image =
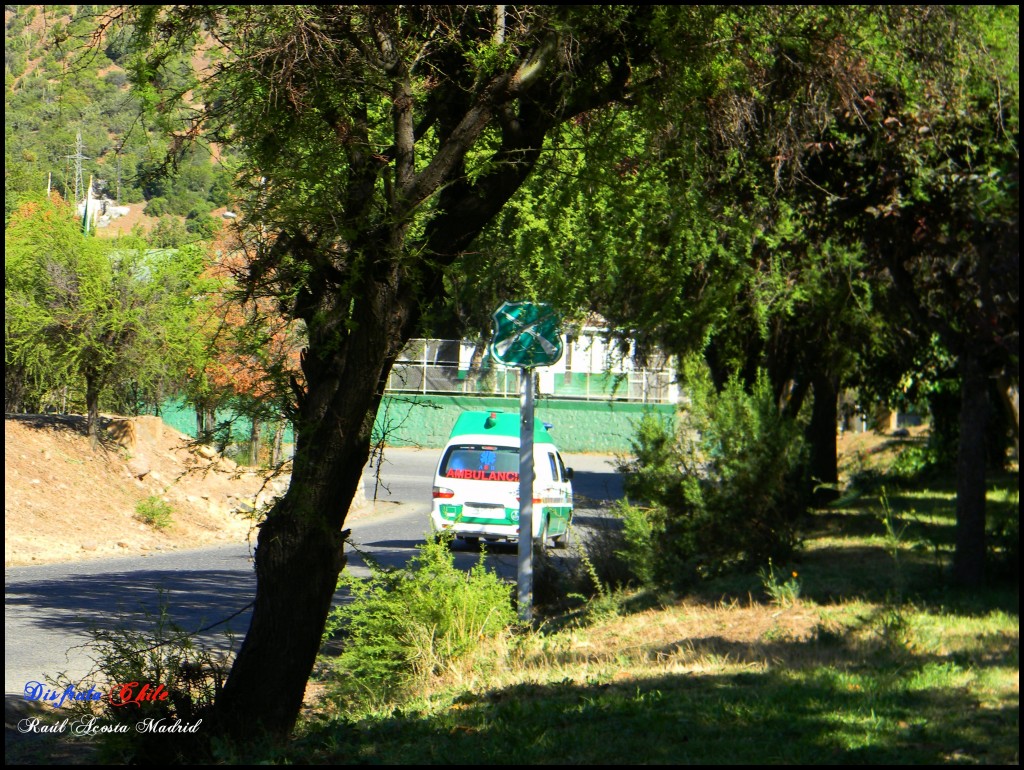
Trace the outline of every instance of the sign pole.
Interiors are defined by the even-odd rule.
[[[528,622],[532,621],[534,444],[534,394],[533,367],[552,365],[561,358],[563,351],[559,314],[549,304],[528,302],[504,302],[492,315],[494,322],[494,334],[489,349],[491,357],[497,362],[507,367],[518,366],[521,372],[520,395],[520,443],[519,508],[517,583],[518,614],[521,621]]]
[[[534,392],[532,370],[523,366],[521,371],[520,425],[519,520],[517,582],[518,615],[521,621],[529,623],[532,619],[532,598],[533,566],[532,559],[533,539],[532,535],[534,472]]]

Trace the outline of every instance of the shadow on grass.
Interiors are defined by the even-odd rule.
[[[315,729],[295,746],[298,761],[337,763],[497,764],[738,763],[762,764],[1012,762],[1017,758],[1019,705],[1010,703],[984,708],[953,687],[912,685],[912,671],[899,680],[887,673],[858,675],[831,668],[818,668],[811,671],[772,670],[763,673],[699,676],[684,673],[618,682],[527,684],[462,697],[441,713],[398,712],[379,722],[339,723]]]
[[[966,623],[962,632],[942,630],[943,643],[931,647],[928,624],[944,625],[951,607],[958,616],[983,618],[996,610],[1020,614],[1017,584],[995,585],[979,592],[954,591],[945,580],[953,537],[954,503],[940,491],[915,493],[888,489],[890,507],[900,523],[898,559],[893,559],[891,530],[886,528],[877,495],[842,509],[818,513],[809,540],[820,540],[794,559],[802,584],[801,598],[826,606],[852,599],[875,605],[850,612],[842,623],[824,620],[786,624],[784,611],[763,607],[764,631],[739,642],[717,633],[683,637],[639,653],[664,673],[646,678],[609,674],[607,658],[588,659],[588,649],[547,651],[536,669],[601,672],[588,682],[530,683],[462,695],[444,708],[396,710],[390,717],[315,725],[294,748],[296,762],[416,764],[639,764],[652,763],[851,764],[1015,763],[1019,761],[1019,698],[1012,680],[1019,663],[1019,638],[1013,631],[991,631]],[[747,574],[707,583],[687,598],[715,607],[729,601],[763,606],[763,587],[757,575]],[[655,606],[661,598],[649,591],[633,606],[620,602],[616,611],[626,614]],[[945,641],[960,633],[953,652],[946,652]]]
[[[826,535],[841,536],[850,538],[880,536],[886,535],[885,519],[886,505],[891,513],[899,522],[907,525],[911,535],[925,536],[952,543],[952,535],[955,524],[955,499],[943,492],[932,490],[925,492],[909,490],[900,490],[888,487],[855,502],[817,510],[809,517],[808,532],[809,536]]]
[[[766,631],[747,643],[713,633],[660,644],[639,654],[668,673],[642,678],[608,673],[607,660],[589,658],[590,648],[544,651],[543,661],[525,662],[539,670],[587,670],[592,661],[595,678],[589,682],[529,683],[461,695],[445,708],[396,710],[389,718],[324,723],[311,729],[294,747],[293,761],[317,763],[518,764],[720,763],[795,764],[857,763],[864,764],[1011,763],[1018,762],[1019,701],[1012,685],[1002,685],[993,696],[980,696],[968,683],[1011,677],[1019,665],[1019,639],[1012,631],[963,631],[973,640],[953,653],[921,648],[914,634],[904,637],[898,610],[887,604],[866,610],[852,625],[787,623],[786,615],[807,615],[800,605],[790,610],[754,613],[736,622],[764,621]],[[980,617],[1000,604],[1013,604],[1012,590],[948,597],[946,603],[971,605]],[[917,618],[928,609],[906,607]],[[786,636],[790,627],[800,629],[800,636]]]
[[[1009,473],[989,480],[989,583],[982,592],[959,591],[952,586],[950,573],[955,544],[955,501],[940,489],[887,489],[885,505],[880,494],[851,505],[816,510],[808,517],[803,546],[787,563],[776,563],[780,574],[799,573],[800,596],[820,605],[835,605],[850,601],[877,603],[912,601],[917,607],[947,605],[966,615],[984,614],[996,608],[1012,613],[1020,611],[1017,586],[1019,545],[1017,474]],[[727,603],[751,604],[769,601],[757,564],[742,571],[726,574],[688,588],[686,597],[712,607]],[[600,571],[603,562],[621,548],[621,533],[615,532],[611,547],[602,549],[591,559]],[[604,581],[607,586],[628,585],[630,574],[619,582]],[[617,611],[628,615],[634,609],[623,604]],[[650,601],[639,604],[641,610],[653,606]],[[886,505],[891,516],[885,517]]]

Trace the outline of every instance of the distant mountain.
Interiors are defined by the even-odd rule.
[[[128,72],[133,60],[125,42],[131,30],[112,24],[103,38],[96,42],[96,27],[113,6],[7,6],[5,13],[5,223],[18,203],[50,188],[69,200],[82,200],[90,177],[94,180],[93,194],[129,206],[147,231],[161,218],[174,217],[180,232],[202,233],[211,224],[210,211],[229,202],[230,176],[222,162],[209,151],[194,149],[173,178],[159,175],[169,143],[165,137],[150,128],[141,116],[139,101],[131,91]],[[170,233],[176,226],[166,221],[163,228]]]

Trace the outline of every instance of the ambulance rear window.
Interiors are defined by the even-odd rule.
[[[448,449],[442,462],[440,475],[445,478],[493,481],[508,481],[517,482],[519,478],[519,453],[517,448],[474,445],[455,445]]]

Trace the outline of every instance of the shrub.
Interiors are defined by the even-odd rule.
[[[900,480],[911,481],[917,478],[923,478],[941,472],[938,457],[933,447],[927,446],[910,445],[905,447],[897,454],[887,474]]]
[[[632,575],[644,586],[657,582],[657,566],[660,555],[656,537],[665,530],[661,514],[665,511],[661,508],[654,509],[644,508],[621,501],[616,504],[615,510],[624,522],[622,548],[619,553],[626,562]]]
[[[185,228],[188,233],[192,234],[204,239],[212,238],[220,229],[220,222],[212,217],[209,212],[202,209],[192,209],[186,217]]]
[[[174,216],[167,215],[160,218],[149,234],[149,241],[155,248],[177,248],[188,242],[189,234],[184,224]]]
[[[371,564],[372,577],[361,579],[343,575],[338,585],[351,590],[351,602],[332,609],[327,628],[344,632],[344,648],[335,665],[343,698],[372,705],[398,700],[430,676],[444,671],[454,663],[470,655],[484,639],[494,637],[505,631],[515,620],[510,587],[484,566],[485,553],[468,573],[456,568],[447,542],[429,540],[405,568],[388,572]]]
[[[211,709],[226,680],[230,665],[230,656],[213,651],[198,643],[194,636],[178,627],[169,620],[165,601],[162,597],[158,615],[145,614],[151,630],[138,631],[123,626],[111,629],[94,628],[90,631],[92,655],[97,667],[84,682],[96,677],[103,695],[101,701],[77,700],[64,706],[69,714],[83,720],[94,718],[103,729],[98,735],[99,757],[105,764],[185,764],[208,758],[203,721],[208,723]],[[150,732],[139,730],[145,719],[171,726],[178,719],[186,726],[200,725],[194,734]],[[61,674],[53,683],[59,690],[70,686],[80,692],[82,685]]]
[[[155,197],[148,201],[144,209],[145,214],[152,217],[162,217],[168,213],[168,206],[166,198],[162,197]]]
[[[103,78],[104,82],[115,88],[120,88],[128,84],[127,74],[121,70],[110,70]]]
[[[161,529],[170,526],[173,512],[173,507],[158,495],[151,495],[136,503],[136,515],[143,521],[151,526]]]
[[[779,415],[767,377],[761,373],[749,393],[737,377],[732,378],[718,394],[704,374],[690,378],[692,402],[680,435],[674,435],[661,421],[648,417],[641,422],[633,446],[635,459],[624,464],[627,496],[651,502],[649,507],[625,506],[620,509],[626,528],[625,556],[638,579],[648,583],[686,584],[740,565],[762,565],[770,559],[787,560],[798,542],[798,525],[807,509],[805,453],[801,429],[797,422]]]
[[[621,520],[621,508],[627,503],[617,502],[611,511],[611,515],[595,517],[588,524],[586,540],[582,539],[577,547],[581,552],[581,565],[585,571],[585,581],[580,581],[586,589],[583,593],[592,595],[596,590],[599,594],[603,587],[613,590],[627,587],[635,578],[636,569],[626,560],[626,529]]]

